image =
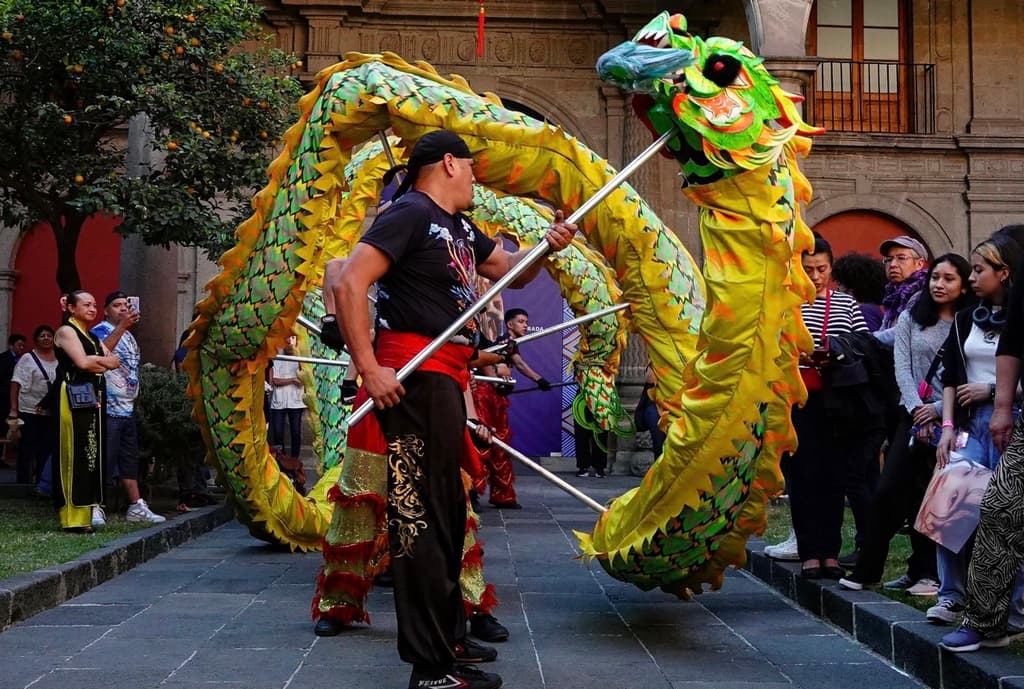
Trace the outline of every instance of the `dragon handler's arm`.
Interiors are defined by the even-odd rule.
[[[351,358],[362,377],[364,387],[378,409],[394,406],[405,392],[393,368],[380,367],[376,359],[371,344],[368,299],[368,289],[383,276],[390,267],[390,258],[382,251],[368,244],[358,243],[341,270],[333,289],[334,298],[339,327],[345,341],[348,345]]]

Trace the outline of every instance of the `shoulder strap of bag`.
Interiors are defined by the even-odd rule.
[[[832,290],[826,289],[826,298],[821,338],[821,345],[823,349],[828,350],[829,348],[829,341],[827,335],[829,321],[831,302],[831,298]]]
[[[944,356],[944,347],[940,347],[932,361],[925,377],[923,380],[926,382],[930,382],[935,374]]]
[[[44,378],[45,382],[49,383],[51,382],[48,374],[40,360],[35,353],[30,351],[29,353],[33,359],[42,374]]]

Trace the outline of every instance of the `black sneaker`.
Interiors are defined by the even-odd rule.
[[[597,470],[595,473],[596,478],[606,478],[606,474],[604,470]]]
[[[325,637],[335,636],[343,632],[346,627],[342,622],[326,617],[321,617],[316,623],[314,629],[315,635]]]
[[[455,661],[458,663],[472,663],[493,662],[497,657],[497,651],[493,648],[482,645],[468,639],[464,639],[456,643],[454,649]]]
[[[858,562],[860,554],[860,549],[858,548],[843,555],[838,558],[839,565],[850,569],[855,568]]]
[[[413,670],[409,684],[409,689],[499,689],[503,683],[500,676],[496,674],[483,672],[471,665],[456,665],[451,672],[441,675],[429,675]]]
[[[498,622],[494,616],[483,613],[478,613],[471,616],[469,625],[471,634],[477,638],[490,643],[501,642],[507,641],[509,637],[509,630]]]
[[[589,473],[588,469],[580,469],[574,474],[578,477],[586,477],[590,474]]]

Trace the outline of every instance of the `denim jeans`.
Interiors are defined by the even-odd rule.
[[[974,407],[967,429],[968,433],[967,444],[957,452],[975,463],[994,470],[999,462],[1000,454],[992,442],[989,430],[989,424],[993,409],[991,403]],[[950,600],[961,604],[965,602],[969,546],[965,546],[961,553],[956,553],[937,543],[937,564],[940,586],[938,593],[939,600]],[[1011,606],[1011,624],[1024,623],[1024,577],[1019,576],[1016,583]]]

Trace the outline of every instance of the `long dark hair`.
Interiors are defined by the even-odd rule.
[[[930,274],[940,263],[949,263],[954,267],[960,277],[962,285],[964,290],[954,303],[954,311],[958,312],[962,309],[973,304],[975,300],[973,293],[969,287],[969,280],[971,272],[971,266],[965,258],[956,253],[946,253],[933,260],[929,268],[929,282],[921,291],[917,300],[910,309],[912,320],[922,328],[933,326],[939,321],[939,306],[935,301],[930,292]]]

